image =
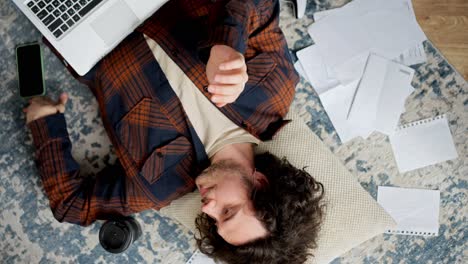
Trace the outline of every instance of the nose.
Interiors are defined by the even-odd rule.
[[[216,204],[215,200],[211,199],[208,200],[208,201],[203,204],[201,209],[203,213],[207,214],[211,217],[216,218]]]

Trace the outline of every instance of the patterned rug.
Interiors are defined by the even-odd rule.
[[[378,185],[438,189],[441,193],[439,236],[428,238],[415,236],[381,235],[364,243],[337,259],[332,263],[461,263],[468,258],[466,248],[468,231],[466,213],[468,162],[467,134],[468,130],[468,84],[453,68],[430,42],[424,43],[429,62],[415,66],[416,73],[412,83],[416,90],[408,98],[400,122],[405,123],[442,114],[447,115],[459,158],[403,174],[398,172],[388,139],[384,134],[374,133],[367,139],[357,138],[342,145],[312,86],[303,79],[298,86],[294,104],[300,109],[301,116],[313,132],[320,136],[323,140],[355,175],[365,189],[375,198]],[[0,111],[1,128],[0,133],[0,263],[185,263],[195,250],[193,234],[172,220],[153,211],[146,211],[136,216],[143,228],[143,236],[123,254],[115,255],[108,253],[101,248],[98,241],[98,233],[101,223],[97,223],[85,228],[69,224],[60,224],[52,216],[34,165],[32,141],[26,128],[22,108],[27,103],[18,96],[14,47],[18,44],[41,39],[40,34],[10,0],[0,0],[0,82],[1,86]],[[46,47],[44,51],[46,82],[49,95],[56,98],[61,91],[69,92],[71,98],[66,114],[71,139],[74,144],[73,153],[85,173],[96,172],[115,158],[99,117],[96,101],[86,87],[74,80]],[[309,0],[305,17],[300,20],[293,19],[291,8],[283,4],[281,13],[282,27],[287,37],[289,46],[293,52],[312,44],[313,40],[307,34],[307,26],[314,22],[312,16],[314,12],[340,6],[348,2],[341,0]]]

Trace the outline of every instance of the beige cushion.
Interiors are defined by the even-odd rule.
[[[394,221],[361,186],[355,178],[323,143],[300,119],[300,117],[291,110],[287,118],[294,120],[278,133],[272,141],[261,143],[257,148],[257,152],[263,152],[268,151],[277,156],[281,157],[285,156],[293,165],[299,168],[305,167],[310,174],[323,184],[325,191],[325,198],[327,205],[324,219],[317,243],[318,247],[311,252],[316,256],[310,259],[307,263],[327,263],[361,243],[396,226]],[[191,230],[195,230],[194,219],[200,211],[200,197],[198,191],[187,195],[173,202],[170,206],[163,208],[161,212],[177,220]]]

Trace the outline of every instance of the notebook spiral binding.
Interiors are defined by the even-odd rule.
[[[436,236],[437,234],[438,233],[430,232],[419,232],[415,231],[397,230],[388,230],[384,233],[391,234],[396,234],[411,235],[415,235],[432,236]]]
[[[199,252],[197,249],[194,253],[186,263],[187,264],[192,264],[195,260],[196,256]]]
[[[200,257],[198,256],[203,256],[203,254],[198,250],[200,249],[197,249],[186,263],[187,264],[191,264],[204,263],[207,261],[205,260],[197,259]]]
[[[421,120],[406,124],[398,126],[396,130],[397,131],[411,127],[417,126],[422,124],[429,123],[436,120],[441,119],[443,119],[445,116],[445,114],[444,114],[431,118],[429,118]]]

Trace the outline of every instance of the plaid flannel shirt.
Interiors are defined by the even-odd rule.
[[[162,7],[100,62],[87,75],[78,79],[90,87],[98,101],[103,123],[116,151],[118,162],[93,176],[81,175],[79,165],[70,154],[72,146],[67,132],[64,114],[54,114],[29,123],[36,149],[36,160],[45,191],[56,220],[83,225],[88,225],[97,219],[107,219],[114,215],[126,215],[152,208],[158,209],[195,188],[194,179],[198,173],[209,165],[205,150],[186,115],[178,98],[172,89],[144,39],[143,33],[155,40],[186,74],[203,94],[209,97],[205,69],[210,49],[214,44],[224,44],[233,47],[245,56],[249,78],[244,90],[235,102],[219,109],[226,117],[261,140],[269,140],[287,121],[283,120],[292,101],[298,76],[293,67],[284,37],[278,25],[279,15],[279,1],[207,0],[171,0]]]

